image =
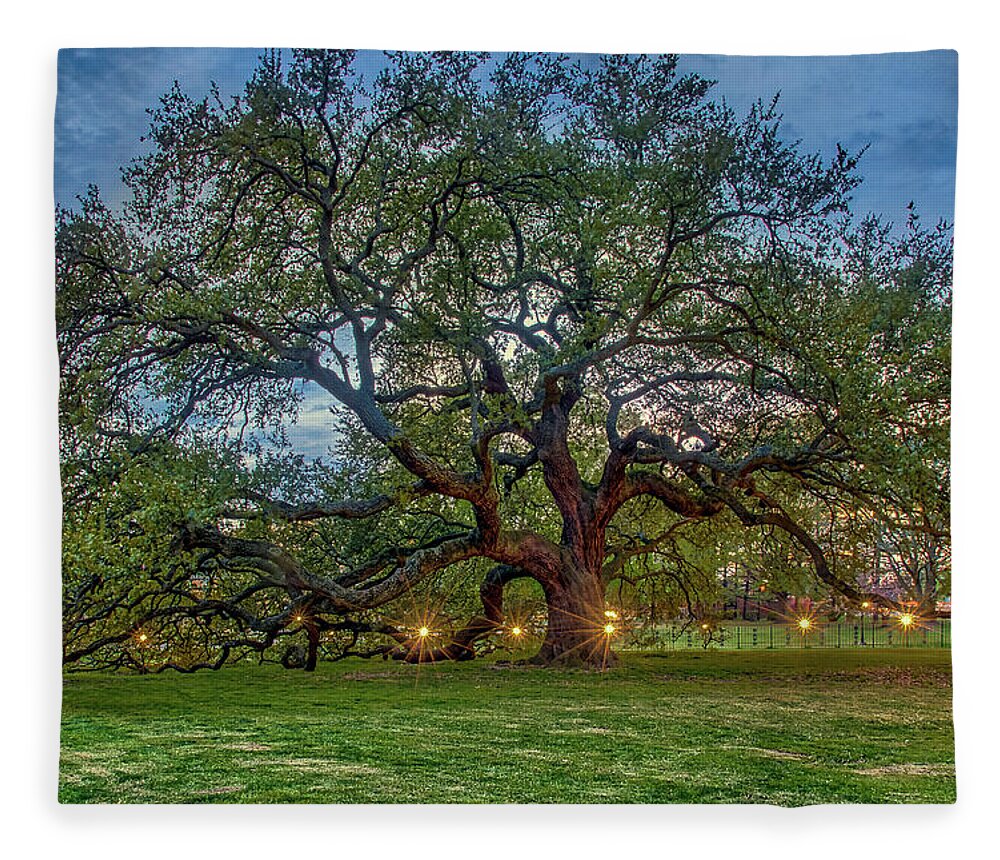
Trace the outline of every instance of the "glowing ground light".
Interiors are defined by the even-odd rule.
[[[137,636],[137,640],[141,643],[147,642],[149,637],[146,633],[140,632]]]
[[[516,626],[510,629],[511,634],[515,637],[520,637],[524,631],[520,627]]]
[[[708,630],[710,626],[708,623],[703,623],[700,627],[704,630]]]
[[[799,628],[804,632],[810,629],[812,625],[811,619],[803,617],[799,619],[797,623]]]
[[[914,624],[915,620],[912,614],[908,613],[904,613],[904,614],[900,616],[899,621],[900,625],[905,629],[910,627]]]
[[[418,629],[417,633],[420,638],[425,638],[430,635],[430,631],[428,627],[423,626]]]
[[[861,608],[867,610],[871,605],[869,601],[865,601],[861,603]]]
[[[617,631],[614,625],[610,623],[606,623],[603,628],[605,635],[610,636],[612,635]]]

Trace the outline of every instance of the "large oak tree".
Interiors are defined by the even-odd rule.
[[[152,114],[149,152],[124,171],[133,199],[118,213],[95,194],[57,218],[58,324],[63,377],[63,450],[67,527],[67,661],[132,641],[143,623],[223,659],[236,649],[266,650],[288,631],[306,631],[312,664],[323,631],[385,641],[403,659],[463,659],[504,624],[503,591],[516,578],[537,581],[546,599],[547,626],[538,661],[607,664],[613,657],[604,629],[607,585],[644,573],[684,581],[676,541],[685,531],[742,528],[786,542],[824,586],[852,601],[892,602],[861,589],[838,550],[855,510],[896,517],[939,541],[946,539],[950,249],[947,229],[923,230],[915,216],[903,231],[848,217],[850,194],[858,182],[856,153],[807,154],[782,137],[776,102],[762,102],[742,118],[710,98],[711,82],[678,73],[676,57],[603,57],[582,65],[551,55],[404,54],[388,56],[382,73],[361,75],[350,51],[301,51],[288,63],[266,54],[242,98],[193,100],[175,89]],[[481,611],[432,646],[389,618],[445,570],[481,578]],[[307,395],[326,398],[338,423],[330,463],[309,465],[280,443]],[[164,514],[168,473],[202,503]]]

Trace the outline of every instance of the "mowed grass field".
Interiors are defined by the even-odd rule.
[[[500,803],[946,803],[955,800],[954,749],[951,715],[950,651],[944,650],[805,650],[625,655],[619,667],[606,672],[505,667],[483,662],[418,667],[361,660],[322,665],[314,675],[267,666],[242,666],[188,676],[69,675],[65,678],[59,799],[67,803],[371,803],[379,802]]]

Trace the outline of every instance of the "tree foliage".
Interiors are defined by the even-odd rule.
[[[133,199],[118,213],[94,194],[57,218],[57,292],[66,520],[67,660],[134,662],[136,632],[158,624],[158,665],[211,666],[238,652],[268,653],[303,631],[313,654],[323,638],[336,653],[388,653],[404,659],[466,658],[505,625],[502,590],[519,578],[540,584],[549,616],[539,660],[608,661],[612,656],[601,630],[608,586],[693,607],[692,591],[709,592],[720,548],[771,542],[845,600],[896,604],[863,588],[839,549],[858,539],[858,515],[947,541],[951,238],[945,225],[926,231],[915,214],[903,230],[848,213],[859,156],[839,148],[826,159],[784,139],[776,101],[759,103],[742,118],[710,98],[711,82],[678,72],[676,58],[607,56],[585,65],[555,55],[392,54],[378,76],[360,74],[349,51],[266,54],[241,98],[192,100],[175,87],[152,114],[149,152],[124,171]],[[327,461],[309,463],[289,446],[288,431],[305,401],[326,398],[336,422]],[[414,616],[432,611],[440,634],[433,644],[414,634]]]

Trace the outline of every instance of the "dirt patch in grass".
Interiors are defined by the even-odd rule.
[[[258,768],[271,767],[294,770],[301,773],[313,773],[351,775],[373,775],[382,772],[379,768],[369,764],[345,762],[338,762],[331,759],[311,757],[293,757],[289,758],[258,759],[242,762],[241,766]]]
[[[955,772],[955,765],[945,764],[905,763],[898,763],[878,767],[855,769],[855,773],[866,776],[929,776],[933,777],[944,776],[953,776]]]
[[[386,679],[399,679],[401,676],[399,672],[384,671],[382,672],[368,672],[357,671],[345,673],[340,677],[344,680],[353,681],[360,681]]]
[[[333,764],[330,769],[340,774],[359,775],[375,775],[384,772],[380,768],[372,765],[360,764]]]
[[[757,747],[741,747],[736,746],[727,748],[740,750],[768,758],[777,759],[803,761],[808,761],[811,757],[805,754],[797,753],[783,750]]]
[[[78,750],[68,750],[62,749],[61,754],[63,767],[68,764],[77,768],[84,774],[101,778],[111,777],[111,770],[103,764],[105,758],[98,753]]]
[[[194,794],[200,796],[225,794],[238,792],[244,790],[245,786],[241,785],[235,785],[231,786],[221,786],[195,791]]]

